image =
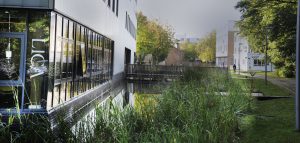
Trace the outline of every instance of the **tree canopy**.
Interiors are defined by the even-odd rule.
[[[200,61],[205,62],[213,62],[215,61],[216,49],[216,32],[214,31],[198,41],[197,43],[193,43],[186,41],[180,44],[180,48],[184,51],[185,55],[185,60],[192,61],[196,60],[198,58]]]
[[[296,41],[296,35],[297,13],[297,0],[242,0],[237,3],[236,7],[242,14],[241,20],[237,23],[240,29],[243,36],[247,37],[250,45],[254,51],[261,52],[265,51],[266,43],[266,34],[268,38],[268,48],[269,56],[279,72],[283,75],[289,77],[294,76],[295,67]]]
[[[170,26],[163,25],[159,23],[160,22],[154,20],[150,20],[140,12],[137,15],[138,22],[137,39],[137,55],[139,59],[139,60],[143,60],[146,55],[148,54],[152,54],[154,62],[157,63],[164,60],[167,56],[169,51],[169,49],[173,48],[175,44],[174,35],[174,34]]]

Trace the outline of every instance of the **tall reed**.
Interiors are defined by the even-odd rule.
[[[239,142],[240,122],[242,113],[246,112],[252,108],[252,99],[247,86],[242,83],[233,80],[226,71],[218,69],[195,68],[186,71],[182,79],[175,82],[160,95],[153,95],[150,100],[148,95],[136,95],[138,100],[137,104],[141,103],[142,105],[133,107],[129,106],[122,108],[117,106],[110,102],[104,106],[96,107],[96,120],[85,120],[76,131],[72,130],[65,125],[63,120],[59,127],[59,132],[53,133],[47,123],[40,127],[34,125],[27,129],[23,129],[20,134],[9,133],[4,135],[11,138],[11,141],[28,141],[28,137],[34,136],[36,140],[40,139],[47,142],[114,142],[119,142],[123,143],[132,142],[191,142],[216,143]]]

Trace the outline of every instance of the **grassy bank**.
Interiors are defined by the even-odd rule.
[[[244,143],[298,143],[300,140],[300,133],[295,131],[295,101],[293,97],[288,99],[281,99],[261,101],[255,101],[254,104],[255,108],[251,112],[247,113],[248,115],[243,118],[242,123],[242,128],[241,142]],[[268,85],[265,85],[265,81],[262,79],[254,79],[254,88],[261,92],[266,96],[291,96],[291,93],[284,88],[278,86],[268,82]],[[250,86],[250,81],[249,77],[245,79],[245,76],[233,75],[237,80],[246,82]]]
[[[300,133],[295,131],[295,114],[294,110],[295,108],[294,103],[294,99],[279,99],[275,100],[261,101],[256,101],[255,106],[257,107],[253,110],[252,115],[246,116],[243,121],[243,125],[242,130],[243,134],[241,137],[241,141],[244,143],[298,143],[300,140]]]

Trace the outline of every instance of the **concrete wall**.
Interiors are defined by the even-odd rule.
[[[64,15],[88,27],[109,38],[115,41],[114,58],[114,75],[124,71],[125,47],[131,50],[131,61],[133,62],[134,56],[134,52],[136,52],[136,41],[125,28],[126,18],[126,12],[127,12],[134,24],[137,29],[137,24],[136,11],[137,5],[135,0],[119,0],[119,4],[118,17],[112,10],[112,6],[110,7],[107,6],[107,0],[105,2],[102,0],[56,0],[54,8],[55,11]]]

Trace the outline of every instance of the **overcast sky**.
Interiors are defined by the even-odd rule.
[[[138,0],[138,10],[143,12],[147,16],[152,19],[158,19],[162,23],[171,25],[174,29],[176,35],[186,35],[189,37],[200,37],[225,24],[230,20],[238,20],[240,17],[240,13],[234,7],[239,0]]]

